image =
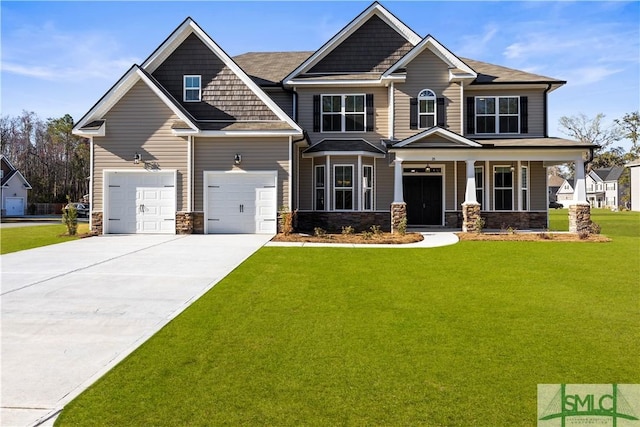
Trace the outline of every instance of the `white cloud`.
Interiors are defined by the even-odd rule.
[[[572,85],[578,86],[596,83],[601,81],[624,70],[620,68],[611,68],[599,66],[594,67],[586,67],[573,70],[570,74],[569,81]]]
[[[483,31],[481,34],[470,35],[462,37],[461,44],[456,50],[456,54],[463,56],[467,56],[472,58],[476,58],[480,57],[492,46],[492,42],[499,30],[499,27],[495,24],[491,23],[484,26]]]
[[[120,46],[112,36],[91,31],[74,33],[57,29],[52,23],[46,23],[41,26],[25,26],[11,33],[3,33],[3,58],[0,66],[3,72],[34,78],[53,81],[72,81],[98,79],[113,80],[140,59],[129,55],[124,55]]]

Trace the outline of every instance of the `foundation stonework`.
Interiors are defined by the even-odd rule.
[[[573,233],[590,233],[591,228],[590,209],[590,205],[588,204],[569,205],[569,231]]]
[[[92,222],[91,231],[94,234],[101,235],[103,232],[103,212],[92,212],[91,215]]]
[[[478,221],[481,216],[480,213],[480,204],[476,203],[470,203],[468,204],[463,204],[462,207],[463,220],[462,225],[462,232],[478,232]]]
[[[176,234],[204,234],[204,212],[176,212]]]
[[[400,224],[404,221],[406,226],[407,213],[406,215],[406,203],[392,203],[391,208],[391,232],[394,233],[400,228]]]
[[[329,232],[342,232],[342,227],[351,226],[357,232],[368,230],[374,225],[380,226],[381,230],[388,232],[391,228],[389,212],[323,212],[297,211],[294,220],[294,230],[304,232],[313,232],[314,228],[319,227]]]

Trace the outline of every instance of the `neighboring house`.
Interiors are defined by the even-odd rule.
[[[547,181],[549,200],[551,202],[557,201],[557,193],[560,189],[564,182],[564,178],[558,175],[549,175]],[[573,191],[573,188],[570,189]]]
[[[628,163],[628,164],[624,166],[630,168],[630,188],[631,210],[634,211],[640,211],[640,159]]]
[[[621,199],[625,186],[621,185],[619,181],[624,171],[624,167],[620,166],[591,170],[586,177],[587,193],[587,199],[592,207],[597,208],[612,208],[617,209],[621,204]]]
[[[398,226],[405,217],[409,225],[458,227],[468,230],[480,213],[490,229],[506,224],[518,228],[547,228],[547,166],[571,162],[584,171],[584,159],[590,158],[593,145],[548,136],[547,96],[566,82],[457,56],[431,36],[420,37],[376,1],[315,52],[276,52],[248,53],[231,59],[191,18],[186,19],[141,65],[134,65],[74,127],[74,133],[91,139],[91,228],[104,233],[199,233],[276,232],[278,209],[296,210],[298,227],[336,229],[348,224],[360,229],[375,224],[387,229]],[[586,206],[585,174],[579,175],[574,199]]]
[[[1,167],[0,171],[1,185],[2,216],[22,216],[25,214],[28,200],[28,191],[32,188],[24,177],[11,163],[4,155],[0,155],[0,159]]]
[[[556,193],[556,201],[562,204],[567,207],[573,204],[575,189],[574,187],[575,183],[573,179],[565,179],[559,188]]]

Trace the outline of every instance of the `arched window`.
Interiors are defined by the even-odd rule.
[[[418,96],[418,127],[422,129],[434,127],[436,124],[436,95],[431,89],[423,89]]]

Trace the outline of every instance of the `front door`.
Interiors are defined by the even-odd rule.
[[[407,215],[407,223],[410,225],[442,225],[442,176],[404,176],[403,183],[404,198],[406,203]]]

